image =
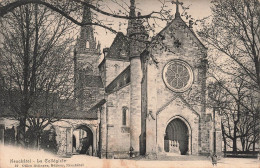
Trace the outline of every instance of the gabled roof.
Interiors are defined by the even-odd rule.
[[[105,89],[106,93],[110,94],[111,93],[120,89],[126,86],[131,82],[130,75],[130,65],[124,69]]]
[[[127,38],[122,32],[118,32],[112,44],[106,57],[107,58],[118,59],[129,60],[128,49],[128,44],[129,46]]]
[[[200,40],[192,29],[190,28],[189,27],[182,19],[180,16],[178,17],[176,17],[166,26],[154,37],[153,37],[151,41],[155,40],[160,36],[162,35],[165,30],[166,30],[173,24],[177,21],[180,21],[183,26],[185,26],[185,27],[196,40],[204,49],[208,49],[207,48]]]
[[[39,117],[44,118],[62,119],[85,119],[96,120],[97,118],[97,113],[96,111],[78,110],[77,111],[75,100],[73,99],[61,99],[57,98],[56,102],[57,108],[53,112],[51,108],[50,110],[47,114],[45,111],[46,110],[45,108],[41,106],[33,107],[32,108],[28,114],[28,117],[33,117],[31,116],[35,115],[35,110],[32,109],[37,108],[37,112],[39,112]],[[8,102],[5,104],[0,104],[1,108],[0,109],[0,117],[14,118],[17,119],[18,117],[18,113],[13,111],[11,108],[12,107],[7,104],[9,104]],[[39,97],[38,99],[43,99],[43,97]],[[36,105],[40,105],[39,103]]]
[[[101,100],[90,109],[89,108],[88,113],[96,113],[97,115],[97,112],[98,108],[102,106],[102,105],[106,103],[106,99],[103,99]]]

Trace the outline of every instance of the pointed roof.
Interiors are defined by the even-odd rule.
[[[162,29],[156,36],[152,38],[152,41],[155,40],[165,32],[165,30],[166,30],[171,26],[174,24],[176,24],[178,22],[185,27],[186,31],[187,29],[188,31],[194,38],[202,47],[202,48],[207,49],[207,48],[201,41],[197,36],[193,30],[191,29],[193,28],[189,28],[189,27],[178,14],[174,16],[176,17],[168,24],[167,25],[167,26]]]
[[[88,51],[84,49],[89,49],[89,51],[95,50],[97,49],[96,42],[96,40],[94,36],[94,30],[92,26],[93,25],[83,25],[85,26],[81,26],[79,38],[77,40],[77,45],[78,51]],[[86,6],[84,6],[83,10],[82,23],[92,23],[92,14],[90,8]],[[90,3],[89,0],[84,0],[88,3]]]
[[[128,40],[126,36],[121,32],[118,32],[110,48],[106,57],[107,58],[113,59],[126,60],[128,61],[129,60],[128,49]]]

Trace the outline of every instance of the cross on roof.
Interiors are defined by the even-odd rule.
[[[176,11],[175,16],[180,16],[179,9],[179,5],[183,5],[183,2],[179,2],[179,0],[174,1],[172,0],[171,4],[172,2],[172,4],[176,4]]]

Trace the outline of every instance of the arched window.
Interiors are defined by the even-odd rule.
[[[93,75],[93,69],[94,69],[92,65],[90,63],[86,63],[85,68],[85,73],[89,75]]]
[[[86,48],[89,48],[89,41],[87,41],[86,44]]]
[[[123,107],[122,112],[122,125],[125,126],[127,125],[127,107]]]

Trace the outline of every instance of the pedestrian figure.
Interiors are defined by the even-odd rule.
[[[129,153],[131,158],[135,157],[134,152],[134,151],[133,147],[130,147],[130,149]]]
[[[212,164],[214,168],[215,164],[217,167],[217,155],[216,154],[212,154],[214,155],[210,158],[212,158]]]

